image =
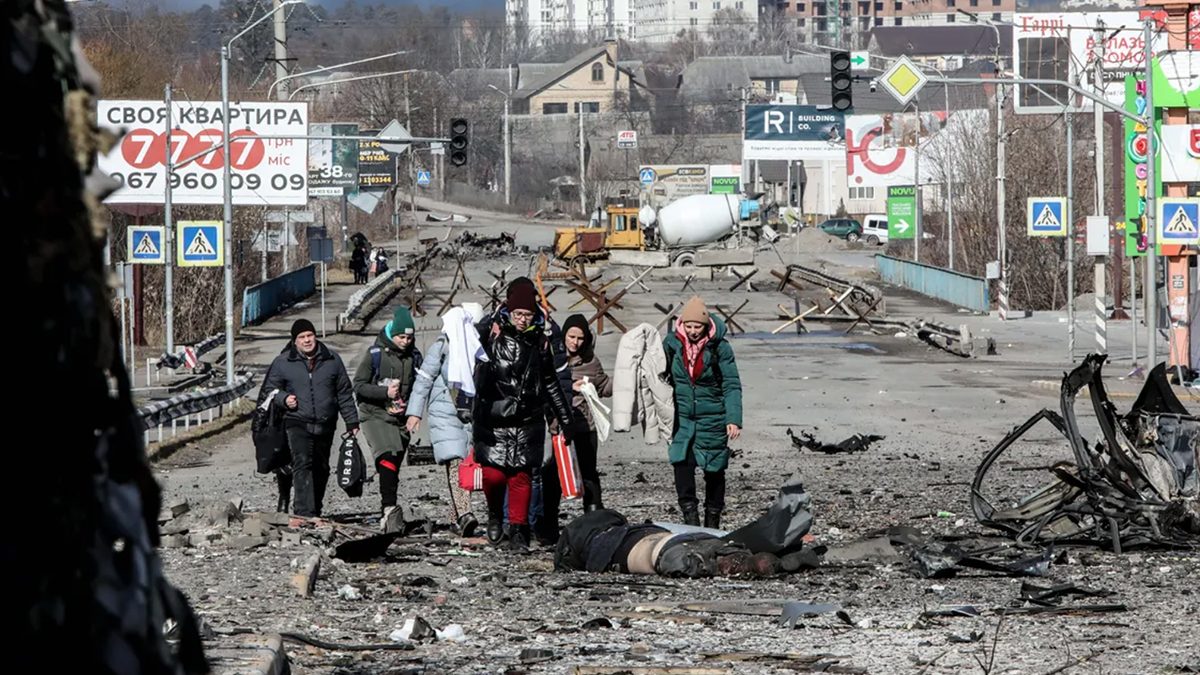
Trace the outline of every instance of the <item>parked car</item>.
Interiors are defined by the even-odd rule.
[[[863,221],[863,237],[868,243],[876,245],[883,245],[888,243],[888,223],[886,215],[878,214],[872,214],[866,216]]]
[[[860,222],[854,219],[846,218],[833,218],[822,222],[818,226],[822,231],[829,235],[845,239],[850,242],[856,242],[863,236],[863,228]]]

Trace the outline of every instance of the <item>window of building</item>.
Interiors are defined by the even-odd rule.
[[[576,102],[574,105],[574,112],[578,113],[582,112],[587,113],[600,113],[600,106],[599,102]]]
[[[902,2],[898,1],[894,2],[894,10],[897,11],[901,11],[902,9]]]
[[[851,21],[850,17],[844,17],[846,16],[842,17],[841,22],[842,26],[849,26]]]
[[[713,10],[718,10],[721,8],[721,4],[719,0],[715,0],[717,1],[714,1],[712,6]]]
[[[693,11],[699,10],[698,9],[698,1],[692,1],[690,2],[689,3],[689,9]]]
[[[999,0],[992,0],[992,5],[993,7],[997,7],[1001,5],[1001,1]]]
[[[946,22],[949,23],[955,23],[956,21],[956,15],[954,14],[947,14],[946,17]]]
[[[992,16],[992,20],[995,21],[1002,21],[1002,14],[1000,13],[993,13]]]
[[[806,12],[806,3],[800,2],[796,2],[796,9],[797,13],[802,13]]]
[[[947,0],[947,7],[950,8],[954,8],[956,5],[956,0]]]
[[[979,0],[969,0],[969,3],[971,7],[977,7],[979,3]]]
[[[563,114],[567,113],[567,103],[543,103],[542,112],[544,115],[557,114]]]
[[[602,64],[598,63],[594,63],[591,68],[591,80],[594,82],[604,82],[604,69]]]
[[[827,6],[823,3],[814,4],[814,8],[816,15],[821,16],[825,16],[827,12]]]
[[[870,22],[870,17],[864,16],[859,18],[859,31],[865,31],[869,28]]]
[[[875,17],[874,20],[874,25],[877,26],[882,26],[883,24],[883,18],[881,17]]]
[[[849,13],[851,10],[851,6],[849,2],[841,2],[841,11],[844,13]]]
[[[878,1],[874,3],[874,8],[876,12],[882,12],[884,8],[884,4],[882,1]]]
[[[816,28],[818,32],[826,32],[828,29],[828,24],[827,19],[821,18],[816,21]]]
[[[902,26],[903,24],[903,18],[901,17],[895,17],[894,25],[897,26]]]
[[[874,199],[874,187],[849,187],[849,199]]]
[[[762,84],[766,92],[772,94],[780,92],[780,79],[776,78],[770,78],[761,81]]]
[[[869,14],[871,5],[870,1],[860,1],[858,4],[858,14]]]
[[[799,27],[805,27],[806,25],[806,19],[804,18],[798,18],[796,21],[796,25]]]
[[[697,26],[698,24],[698,19],[694,17],[689,19],[689,24],[692,26]]]
[[[744,4],[743,0],[738,0],[735,4],[735,9],[739,10],[739,11],[744,9]]]

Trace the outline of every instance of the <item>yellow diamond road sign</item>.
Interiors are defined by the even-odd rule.
[[[905,105],[916,96],[920,89],[927,83],[928,78],[909,58],[902,56],[891,65],[877,81],[886,90],[894,96],[901,105]]]

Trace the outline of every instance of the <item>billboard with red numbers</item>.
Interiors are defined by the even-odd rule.
[[[230,102],[230,160],[233,204],[242,205],[283,206],[305,205],[307,201],[307,140],[300,138],[307,134],[307,103]],[[122,186],[104,201],[108,203],[162,204],[165,196],[167,147],[166,106],[162,101],[99,101],[96,119],[101,127],[123,134],[118,144],[99,160],[99,168]],[[222,204],[224,167],[222,103],[177,101],[172,104],[171,158],[174,165],[170,179],[173,204]]]

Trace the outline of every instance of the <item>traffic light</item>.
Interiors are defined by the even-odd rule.
[[[450,121],[450,148],[449,159],[452,166],[462,166],[466,164],[467,160],[467,149],[469,142],[469,124],[467,120],[462,118],[455,118]]]
[[[851,66],[851,53],[844,51],[832,51],[830,60],[831,102],[834,110],[841,112],[850,113],[853,107],[852,94],[852,87],[853,77],[850,72]]]

